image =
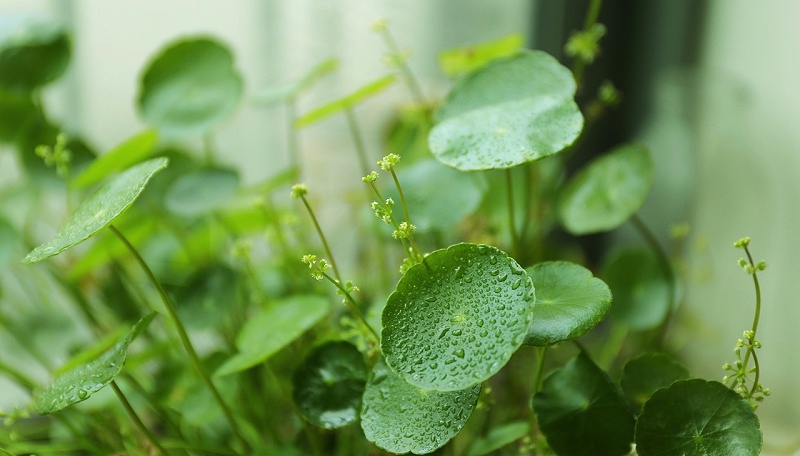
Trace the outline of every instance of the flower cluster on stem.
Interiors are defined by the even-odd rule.
[[[750,237],[744,237],[733,244],[737,248],[744,249],[747,258],[739,258],[739,265],[753,278],[756,297],[756,306],[754,318],[751,329],[743,331],[742,338],[738,339],[734,349],[737,359],[733,364],[725,363],[722,368],[730,373],[723,378],[723,383],[727,384],[744,398],[755,408],[770,394],[769,388],[765,388],[760,382],[760,366],[757,352],[762,346],[761,341],[756,338],[761,308],[761,293],[757,273],[766,269],[766,263],[762,261],[755,263],[749,249]],[[751,358],[753,362],[753,367],[749,367]]]

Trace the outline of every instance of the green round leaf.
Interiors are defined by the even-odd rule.
[[[143,75],[138,101],[140,110],[145,120],[169,136],[203,135],[234,111],[239,103],[243,92],[243,80],[234,66],[234,58],[230,51],[218,41],[207,38],[194,38],[174,43],[159,54],[150,64]]]
[[[612,296],[608,286],[601,280],[593,276],[589,270],[579,265],[563,261],[541,263],[527,269],[536,290],[536,303],[533,322],[525,341],[526,345],[543,346],[552,345],[562,341],[575,339],[582,336],[604,319],[611,306]]]
[[[557,454],[597,456],[618,456],[628,454],[634,435],[634,418],[624,400],[611,380],[589,357],[582,353],[562,368],[557,370],[547,377],[543,384],[542,390],[533,397],[532,404],[539,425],[549,444]]]
[[[339,428],[355,422],[358,418],[367,378],[367,368],[362,355],[355,346],[347,342],[337,341],[323,344],[312,351],[294,373],[293,380],[293,400],[305,418],[316,426],[328,429]]]
[[[430,133],[429,145],[436,158],[447,165],[463,171],[472,170],[503,169],[547,157],[563,150],[576,140],[583,126],[583,117],[574,101],[575,83],[571,72],[550,55],[540,51],[525,51],[511,58],[494,61],[463,79],[451,92],[436,115],[437,124]]]
[[[672,295],[670,277],[664,269],[655,253],[646,249],[629,249],[618,252],[609,260],[605,269],[605,279],[614,296],[614,303],[611,309],[611,314],[615,320],[622,322],[635,331],[642,331],[654,328],[663,322],[669,312]]]
[[[623,377],[620,383],[624,393],[636,414],[652,395],[657,390],[667,387],[676,381],[690,378],[689,372],[685,367],[661,353],[645,353],[629,361],[625,364]]]
[[[0,85],[11,90],[29,92],[57,79],[64,73],[69,64],[71,53],[71,45],[69,36],[61,24],[41,20],[21,15],[9,15],[0,20]]]
[[[155,315],[154,311],[137,322],[125,336],[110,349],[94,360],[90,362],[76,366],[60,375],[42,392],[37,405],[37,409],[40,414],[46,414],[58,411],[86,399],[112,381],[120,371],[124,365],[130,343],[145,330]]]
[[[278,351],[286,346],[325,317],[329,310],[329,301],[323,297],[312,295],[295,295],[278,302],[272,303],[248,320],[240,331],[236,340],[236,346],[239,352],[230,358],[214,373],[218,376],[227,375],[245,370],[263,362]]]
[[[464,218],[478,208],[488,187],[485,179],[481,174],[460,172],[447,167],[432,159],[416,162],[416,163],[397,172],[399,181],[403,184],[404,194],[412,221],[419,232],[442,231],[450,229]],[[400,201],[394,183],[390,181],[383,184],[391,186],[382,194],[392,197],[396,203]]]
[[[427,454],[444,445],[460,431],[476,406],[481,386],[478,384],[461,391],[450,391],[444,392],[421,389],[408,383],[397,375],[381,360],[375,366],[370,376],[364,393],[361,414],[361,426],[367,439],[379,447],[396,454],[411,452],[415,454]]]
[[[82,242],[109,224],[135,201],[153,175],[167,166],[168,160],[162,157],[146,161],[127,170],[99,189],[79,206],[58,232],[52,240],[35,248],[22,260],[26,263],[33,263],[46,259]]]
[[[620,147],[591,162],[570,179],[563,189],[557,204],[558,215],[565,229],[575,235],[581,235],[609,231],[620,226],[639,210],[645,202],[653,184],[654,174],[654,166],[648,147],[638,144],[628,144]]]
[[[500,370],[522,343],[527,334],[533,317],[534,289],[525,271],[505,253],[495,247],[464,243],[433,252],[421,263],[410,268],[400,280],[395,290],[388,299],[382,314],[382,351],[390,367],[409,382],[423,388],[444,391],[462,390],[485,380]]]
[[[239,176],[235,171],[221,168],[204,168],[187,173],[181,176],[168,188],[164,197],[164,204],[166,208],[176,215],[191,217],[202,215],[222,207],[236,194],[239,184]]]
[[[677,381],[669,387],[655,392],[643,408],[636,427],[636,439],[637,451],[640,456],[680,456],[684,455],[705,456],[754,456],[759,454],[762,446],[762,434],[757,416],[751,406],[742,397],[719,382],[695,379]]]

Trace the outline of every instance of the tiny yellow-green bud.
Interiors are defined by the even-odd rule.
[[[379,176],[377,172],[376,171],[372,171],[372,172],[362,178],[362,181],[366,183],[371,183],[375,182],[378,178]]]
[[[756,268],[757,270],[762,271],[766,269],[767,265],[765,261],[759,261],[761,262],[757,263]]]
[[[382,169],[387,171],[392,169],[396,165],[399,163],[401,157],[399,155],[391,153],[383,157],[377,164]]]
[[[301,262],[308,265],[310,269],[316,262],[316,255],[308,254],[301,256]]]
[[[387,18],[381,18],[372,23],[371,27],[372,31],[373,31],[381,33],[386,32],[388,29],[388,24],[389,22]]]
[[[742,268],[744,268],[748,265],[747,261],[743,258],[739,258],[738,263]]]
[[[744,338],[749,340],[753,338],[755,334],[754,331],[750,330],[746,330],[744,331],[743,332],[743,336]]]
[[[734,243],[734,247],[739,248],[744,248],[748,247],[750,240],[749,236],[744,236],[738,240]]]
[[[307,194],[308,193],[308,189],[306,185],[307,184],[296,184],[291,187],[291,193],[290,193],[292,198],[298,198],[303,196]]]

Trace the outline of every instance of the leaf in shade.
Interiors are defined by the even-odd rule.
[[[489,454],[514,442],[528,435],[530,431],[530,426],[529,422],[519,421],[501,425],[493,428],[488,432],[486,436],[475,439],[469,448],[466,456],[481,456]]]
[[[293,399],[303,416],[314,425],[328,429],[339,428],[355,422],[358,418],[367,378],[367,368],[362,355],[354,345],[341,341],[333,341],[316,347],[306,358],[293,375]]]
[[[690,377],[688,370],[662,353],[645,353],[625,363],[623,377],[620,383],[625,394],[635,413],[638,414],[641,408],[656,390],[670,386],[674,381],[686,379]]]
[[[656,391],[643,407],[636,428],[636,448],[639,456],[681,456],[685,455],[708,456],[755,456],[760,453],[763,441],[758,418],[750,404],[735,392],[718,382],[699,379],[678,380],[669,387]]]
[[[604,319],[611,306],[612,296],[608,286],[601,280],[593,276],[589,270],[579,265],[562,261],[540,263],[527,269],[536,290],[536,304],[534,308],[534,318],[528,335],[525,341],[526,345],[543,346],[552,345],[562,341],[575,339],[582,336]]]
[[[125,337],[99,357],[90,362],[76,366],[60,375],[43,391],[38,401],[37,409],[40,414],[46,414],[55,412],[86,399],[112,381],[121,370],[125,362],[130,343],[147,328],[156,313],[152,312],[134,325]]]
[[[241,76],[234,65],[234,58],[230,50],[217,40],[201,37],[182,40],[172,44],[161,52],[148,66],[142,77],[138,101],[140,111],[146,121],[157,128],[166,136],[204,135],[233,112],[241,100],[244,84]]]
[[[582,353],[561,368],[555,371],[545,379],[542,389],[532,397],[532,405],[539,425],[549,444],[557,454],[566,454],[574,456],[618,456],[628,454],[633,441],[635,421],[625,401],[607,374]]]
[[[0,85],[14,91],[30,92],[59,78],[67,69],[71,55],[71,44],[69,35],[63,26],[57,22],[45,21],[20,14],[4,16],[0,21]]]
[[[361,426],[367,439],[382,449],[398,454],[410,452],[417,454],[427,454],[441,447],[458,434],[475,408],[480,393],[481,385],[477,384],[464,390],[443,392],[427,390],[411,385],[397,375],[381,360],[375,366],[369,377],[363,399],[361,414]]]
[[[619,147],[589,163],[569,180],[562,190],[557,203],[557,211],[563,227],[572,234],[579,235],[609,231],[620,226],[638,211],[646,201],[652,186],[654,177],[654,167],[649,148],[640,144],[630,144]]]
[[[232,170],[220,168],[203,168],[184,174],[177,178],[167,190],[164,196],[164,204],[167,209],[174,214],[186,217],[193,217],[206,214],[222,207],[232,199],[237,193],[240,181],[238,173]]]
[[[82,242],[110,224],[113,220],[123,212],[137,199],[149,180],[154,174],[167,166],[168,162],[167,158],[155,158],[137,165],[127,170],[99,189],[79,206],[61,228],[52,240],[37,247],[33,250],[23,259],[23,263],[34,263],[58,254],[63,251]]]
[[[611,309],[611,314],[616,321],[622,322],[635,331],[641,331],[651,329],[662,323],[668,314],[671,304],[673,285],[668,274],[664,269],[655,253],[647,249],[633,248],[618,252],[612,256],[605,267],[605,279],[614,296],[614,304]]]
[[[272,303],[248,320],[242,328],[237,337],[236,342],[238,353],[231,357],[215,372],[216,376],[228,375],[251,368],[264,361],[286,346],[325,317],[329,310],[329,301],[323,297],[312,295],[296,295],[278,302]]]

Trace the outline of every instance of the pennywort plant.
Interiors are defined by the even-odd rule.
[[[22,23],[36,47],[0,42],[0,74],[16,76],[0,79],[0,140],[16,149],[28,179],[14,190],[30,216],[0,219],[1,259],[18,286],[0,285],[0,340],[18,347],[12,358],[0,352],[0,374],[20,389],[21,406],[3,413],[3,454],[353,455],[360,454],[757,455],[763,442],[755,407],[770,391],[761,385],[757,332],[762,305],[758,274],[766,265],[752,260],[747,237],[736,243],[747,255],[740,263],[753,279],[757,295],[754,322],[740,340],[723,382],[696,378],[670,353],[669,334],[681,303],[674,254],[637,214],[649,195],[656,170],[646,144],[620,144],[571,172],[566,163],[583,146],[594,121],[621,102],[620,92],[607,80],[593,90],[582,82],[599,52],[605,28],[596,22],[601,1],[592,1],[584,27],[566,43],[571,69],[546,52],[523,49],[519,35],[443,52],[442,69],[455,81],[440,103],[429,100],[384,20],[373,26],[387,45],[388,74],[300,115],[298,99],[338,66],[326,59],[297,81],[256,96],[257,105],[286,112],[289,166],[258,185],[243,186],[236,171],[221,166],[213,132],[242,102],[245,87],[232,51],[213,37],[190,37],[169,44],[144,66],[136,106],[148,126],[97,158],[76,132],[67,134],[46,115],[38,90],[59,77],[69,59],[69,33],[56,27]],[[355,155],[341,157],[361,170],[363,190],[349,199],[364,217],[347,221],[359,238],[354,252],[345,252],[314,212],[327,190],[306,177],[300,155],[302,130],[336,114],[345,116]],[[399,82],[406,84],[413,101],[398,111],[381,152],[368,150],[358,118],[359,104]],[[610,232],[629,222],[641,235],[641,247],[609,248],[602,262],[589,262],[574,240],[583,236]],[[54,217],[41,202],[53,190],[69,203]],[[2,53],[26,57],[31,65],[10,65]],[[200,151],[184,150],[185,138],[202,138]],[[42,233],[43,220],[61,228]],[[31,191],[42,198],[20,198]]]

